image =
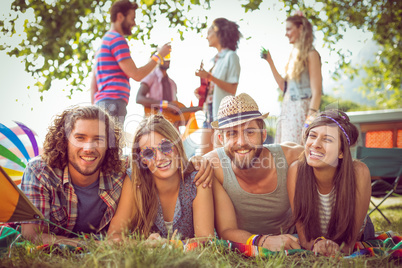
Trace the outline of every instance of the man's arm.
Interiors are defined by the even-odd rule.
[[[157,64],[154,60],[150,60],[147,64],[141,67],[137,68],[137,67],[132,58],[131,57],[122,60],[118,62],[119,66],[123,71],[126,75],[130,77],[136,81],[139,82],[153,70]],[[170,53],[171,47],[170,43],[166,43],[168,44],[163,45],[161,49],[159,49],[158,53],[163,57]]]
[[[219,181],[216,178],[213,182],[213,191],[215,211],[215,226],[219,237],[223,239],[241,243],[246,243],[248,239],[252,234],[246,231],[238,229],[237,224],[237,220],[234,208],[232,202],[230,198]]]
[[[300,145],[293,142],[284,142],[280,144],[285,155],[288,165],[289,167],[294,161],[298,160],[298,159],[303,152],[304,151],[304,147]]]
[[[29,240],[34,243],[47,244],[55,244],[53,243],[65,244],[73,246],[78,246],[79,242],[79,239],[75,238],[68,238],[64,236],[58,236],[50,233],[48,229],[49,228],[38,224],[22,224],[21,227],[21,231],[22,235],[24,238]]]
[[[136,99],[136,103],[139,104],[143,105],[145,107],[151,107],[151,105],[160,103],[161,102],[150,98],[148,98],[145,96],[149,93],[150,89],[150,88],[147,83],[141,82],[140,87],[137,94]]]

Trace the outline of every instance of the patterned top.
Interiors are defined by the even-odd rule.
[[[39,156],[32,159],[28,164],[22,178],[21,188],[33,205],[39,209],[46,219],[69,230],[73,231],[77,219],[78,213],[77,209],[78,201],[68,170],[67,166],[62,170],[56,168],[52,169]],[[100,171],[99,182],[99,197],[106,203],[107,208],[96,232],[106,231],[107,227],[116,211],[118,202],[120,197],[123,183],[126,174],[122,172],[115,174],[107,175]],[[49,225],[49,230],[57,235],[69,236],[71,234],[66,231],[53,225]],[[40,221],[33,223],[45,226],[46,223]]]
[[[125,59],[131,58],[128,44],[125,38],[116,31],[108,31],[103,38],[101,46],[97,52],[95,58],[95,63],[96,73],[95,73],[98,90],[95,94],[95,103],[101,100],[110,99],[121,99],[128,103],[130,94],[130,89],[129,78],[120,67],[118,63]]]
[[[197,194],[197,189],[195,184],[193,180],[197,172],[195,171],[185,178],[180,184],[179,194],[176,203],[173,220],[173,231],[177,230],[178,239],[193,238],[194,236],[193,209],[193,201]],[[160,234],[164,238],[170,237],[173,233],[168,233],[165,222],[163,218],[163,213],[159,198],[158,199],[158,209],[155,221],[153,226],[150,232],[155,232]]]

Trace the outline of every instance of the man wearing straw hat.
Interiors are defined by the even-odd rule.
[[[212,163],[216,179],[213,184],[216,222],[216,230],[221,238],[246,244],[261,246],[274,251],[285,249],[291,249],[300,248],[297,239],[291,235],[295,230],[289,227],[292,216],[290,205],[288,198],[286,180],[288,166],[297,159],[304,148],[294,143],[262,145],[267,135],[264,120],[269,114],[261,114],[256,103],[248,94],[243,93],[237,96],[227,96],[221,102],[218,114],[218,120],[211,123],[212,127],[219,131],[218,136],[224,147],[216,149],[205,156]]]

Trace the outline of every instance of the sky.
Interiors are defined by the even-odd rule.
[[[262,113],[269,112],[271,116],[280,116],[280,104],[278,100],[278,87],[273,77],[267,62],[260,58],[260,50],[262,46],[269,49],[278,70],[283,74],[285,65],[292,47],[285,36],[285,24],[286,14],[282,4],[275,1],[263,1],[258,11],[245,13],[240,1],[230,0],[211,0],[211,10],[196,8],[189,13],[189,17],[200,15],[208,17],[208,26],[215,18],[223,17],[238,23],[243,37],[240,41],[237,52],[240,59],[241,71],[237,94],[245,92],[252,96],[256,101]],[[42,94],[32,87],[36,81],[24,70],[24,65],[20,59],[6,55],[4,51],[0,51],[0,122],[10,127],[16,125],[11,121],[20,121],[35,131],[38,135],[38,142],[42,143],[53,116],[60,113],[69,106],[79,104],[90,104],[90,95],[89,90],[90,76],[85,80],[86,86],[82,92],[75,92],[70,100],[66,96],[70,93],[64,90],[64,84],[60,82],[53,83],[50,91]],[[168,29],[166,19],[162,18],[156,22],[149,42],[162,45],[167,42],[172,41],[171,65],[168,74],[176,83],[178,87],[178,100],[188,107],[192,101],[195,106],[198,102],[193,92],[199,85],[199,78],[194,75],[202,60],[206,68],[217,51],[213,48],[209,48],[206,38],[206,29],[200,34],[193,32],[184,32],[185,41],[180,41],[179,36],[175,29]],[[329,91],[324,86],[331,83],[331,74],[335,69],[336,55],[323,47],[322,34],[316,31],[315,36],[315,46],[321,56],[324,92]],[[143,107],[134,101],[140,84],[130,78],[131,94],[124,130],[132,134],[143,115]],[[345,34],[344,38],[336,45],[350,50],[353,56],[358,55],[369,35],[357,29],[349,29]],[[147,63],[152,50],[148,44],[144,45],[141,41],[131,40],[129,44],[132,57],[137,66],[141,66]],[[0,16],[8,14],[12,0],[0,0]],[[200,126],[203,120],[203,112],[197,112],[196,117]],[[6,43],[18,41],[18,37],[7,38]],[[140,12],[137,12],[137,23],[140,19]],[[39,99],[43,95],[43,102]]]

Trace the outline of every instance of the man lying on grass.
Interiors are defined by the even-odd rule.
[[[292,215],[286,187],[286,178],[288,166],[302,153],[303,147],[293,143],[283,144],[262,145],[267,135],[264,120],[268,114],[261,114],[255,101],[248,95],[244,93],[237,96],[228,96],[223,99],[219,109],[218,120],[211,123],[213,128],[219,130],[218,136],[224,147],[216,149],[204,156],[212,163],[215,179],[213,185],[215,208],[216,228],[218,235],[222,238],[246,244],[261,246],[274,251],[285,249],[295,249],[300,248],[297,238],[291,235],[295,232],[295,228],[288,228]]]

